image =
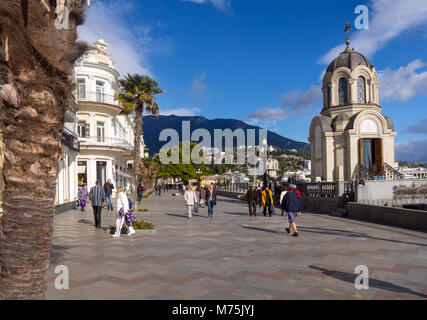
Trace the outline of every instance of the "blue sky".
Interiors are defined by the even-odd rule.
[[[234,118],[272,130],[286,137],[307,142],[310,120],[321,111],[321,95],[320,88],[322,75],[327,66],[345,46],[344,30],[346,19],[353,24],[358,15],[354,13],[356,6],[365,5],[369,7],[370,29],[358,31],[354,27],[351,34],[352,46],[371,60],[381,77],[380,101],[384,114],[391,117],[398,133],[396,140],[397,158],[404,160],[427,161],[427,7],[424,0],[291,1],[273,0],[163,0],[121,1],[94,0],[87,12],[87,23],[78,29],[80,38],[92,42],[100,38],[105,40],[120,72],[145,73],[157,79],[166,92],[158,98],[163,114],[202,115],[208,118]]]

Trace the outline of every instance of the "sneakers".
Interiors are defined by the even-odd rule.
[[[289,228],[285,228],[286,231],[289,235],[290,233],[290,229]]]
[[[112,238],[120,238],[120,235],[118,235],[114,234],[113,236],[112,234]]]
[[[293,237],[298,237],[298,233],[297,232],[293,234]]]

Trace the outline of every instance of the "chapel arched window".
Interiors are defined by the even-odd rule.
[[[348,94],[347,83],[347,79],[345,78],[340,78],[339,83],[339,103],[340,105],[344,105],[348,104]]]
[[[365,80],[363,77],[359,77],[357,83],[357,97],[358,103],[366,103],[366,85]]]

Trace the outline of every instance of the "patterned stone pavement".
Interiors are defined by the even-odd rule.
[[[123,236],[119,239],[112,238],[106,231],[107,227],[115,222],[115,212],[103,210],[102,223],[105,230],[97,230],[93,227],[93,217],[91,207],[86,212],[70,211],[55,217],[52,259],[48,274],[47,299],[181,299],[185,300],[222,299],[396,299],[427,299],[427,234],[305,212],[298,220],[300,238],[289,237],[285,231],[285,219],[280,216],[266,217],[262,216],[248,217],[246,203],[220,197],[213,220],[207,219],[207,209],[202,209],[190,220],[185,216],[186,209],[182,198],[172,197],[171,192],[160,197],[153,196],[142,205],[150,212],[136,215],[154,222],[157,234],[139,234],[133,237]],[[55,269],[57,265],[66,265],[70,273],[69,290],[54,289]],[[359,265],[365,265],[369,268],[370,290],[356,290],[354,284],[356,278],[355,269]]]

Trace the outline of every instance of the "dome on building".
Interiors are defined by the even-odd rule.
[[[372,70],[373,66],[367,58],[363,55],[359,53],[348,47],[347,47],[345,51],[340,54],[328,67],[327,72],[333,73],[337,69],[341,67],[345,67],[351,70],[355,68],[360,65],[365,66]]]

